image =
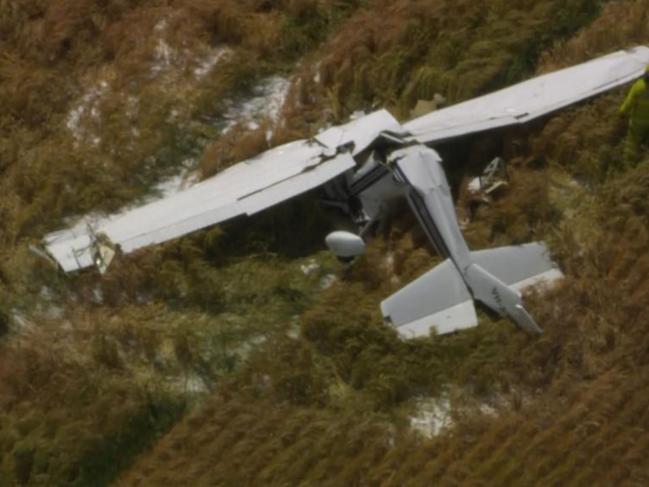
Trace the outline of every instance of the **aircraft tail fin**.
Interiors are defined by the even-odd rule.
[[[533,242],[528,244],[475,251],[471,252],[471,260],[489,273],[493,275],[516,291],[520,291],[528,287],[536,285],[549,285],[564,276],[550,258],[546,246],[540,242]]]
[[[477,318],[472,298],[462,277],[452,262],[447,258],[446,260],[386,299],[381,304],[381,308],[384,318],[394,326],[402,337],[409,338],[428,335],[430,329],[434,328],[438,334],[443,334],[466,328],[477,326]]]
[[[520,292],[527,287],[543,283],[551,283],[563,276],[550,259],[546,247],[540,242],[471,252],[471,263],[463,277],[449,258],[383,301],[381,307],[384,318],[392,324],[404,338],[409,338],[428,335],[430,329],[435,329],[439,335],[477,326],[477,321],[473,299],[477,299],[487,306],[504,316],[508,316],[519,326],[528,332],[541,333],[541,329],[524,307]]]
[[[521,328],[532,333],[541,333],[542,331],[524,307],[521,296],[520,291],[530,286],[541,284],[550,284],[563,276],[549,257],[546,247],[540,242],[517,246],[504,247],[473,252],[471,254],[473,264],[468,267],[465,272],[466,281],[475,298],[503,316],[508,316]]]

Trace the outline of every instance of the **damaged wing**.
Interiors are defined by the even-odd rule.
[[[316,135],[315,138],[318,142],[327,147],[332,149],[352,145],[352,155],[355,156],[362,152],[369,147],[377,140],[377,136],[382,132],[403,133],[403,128],[395,118],[385,109],[381,109],[351,121],[343,125],[332,127]]]
[[[579,65],[540,76],[490,94],[435,111],[404,124],[404,128],[409,132],[411,141],[429,144],[460,136],[506,126],[524,123],[627,83],[641,76],[649,62],[649,48],[642,46],[616,52]]]
[[[102,256],[102,240],[118,247],[125,253],[150,245],[170,240],[241,215],[251,215],[319,186],[355,166],[355,161],[349,153],[334,154],[330,157],[323,157],[323,148],[320,144],[302,140],[274,148],[256,157],[237,164],[206,180],[184,191],[107,219],[93,227],[79,228],[52,233],[45,237],[47,251],[57,261],[64,271],[68,272],[99,264],[97,258]]]
[[[47,250],[65,272],[69,272],[96,265],[103,271],[107,266],[106,258],[112,258],[112,248],[118,246],[123,253],[128,253],[143,247],[167,241],[238,216],[254,214],[319,186],[355,167],[353,156],[367,149],[382,131],[401,131],[399,123],[386,110],[379,110],[340,126],[332,127],[315,136],[313,140],[300,140],[277,147],[248,160],[237,164],[182,192],[108,218],[94,224],[52,233],[44,237]]]

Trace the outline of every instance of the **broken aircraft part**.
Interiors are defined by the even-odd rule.
[[[446,260],[384,301],[381,306],[384,315],[405,337],[425,335],[433,329],[442,334],[477,325],[473,300],[478,300],[528,331],[536,333],[541,330],[523,306],[519,290],[542,281],[551,282],[562,277],[541,243],[471,252],[459,228],[451,195],[438,154],[427,146],[451,138],[504,126],[523,123],[626,83],[642,75],[649,60],[649,47],[638,47],[608,55],[577,66],[541,76],[494,93],[436,111],[401,125],[386,110],[380,110],[340,126],[327,129],[310,140],[300,140],[275,148],[234,166],[182,192],[111,218],[90,229],[70,229],[45,236],[46,249],[66,272],[92,266],[98,254],[104,262],[113,257],[100,247],[96,235],[103,235],[107,240],[102,245],[128,253],[139,248],[169,240],[240,215],[251,215],[324,184],[331,204],[347,211],[358,224],[366,226],[382,216],[387,202],[404,195],[434,246]],[[361,251],[361,238],[346,236],[326,242],[335,250],[353,257]]]

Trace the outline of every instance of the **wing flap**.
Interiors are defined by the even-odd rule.
[[[336,157],[300,174],[240,200],[240,205],[247,215],[252,215],[272,206],[287,199],[298,195],[315,188],[341,174],[355,166],[355,162],[353,158],[350,154],[339,154]]]

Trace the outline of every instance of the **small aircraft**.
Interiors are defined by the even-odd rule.
[[[241,215],[251,215],[318,187],[323,187],[328,203],[343,209],[360,227],[359,235],[338,231],[327,235],[326,244],[339,258],[352,259],[364,252],[364,241],[368,228],[383,217],[394,202],[405,197],[429,239],[444,261],[382,302],[381,309],[384,316],[404,338],[428,335],[433,328],[439,335],[477,326],[474,299],[531,333],[541,333],[541,329],[525,309],[520,291],[541,282],[552,283],[563,275],[551,260],[542,242],[475,251],[470,251],[460,230],[450,189],[435,146],[450,139],[501,127],[522,124],[634,80],[642,75],[649,60],[649,48],[642,46],[604,56],[579,65],[537,77],[499,91],[426,114],[402,125],[385,110],[379,110],[340,126],[329,128],[309,140],[300,140],[277,147],[231,167],[181,192],[104,220],[96,225],[55,232],[44,237],[46,250],[66,273],[96,265],[104,273],[118,248],[123,253],[173,239]]]

